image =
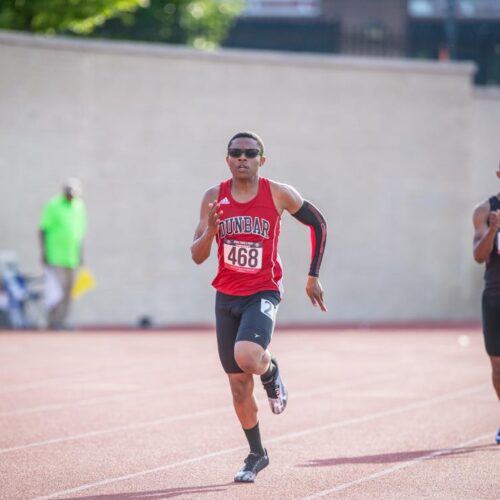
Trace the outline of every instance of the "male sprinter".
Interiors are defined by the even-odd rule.
[[[486,351],[489,356],[492,370],[492,382],[498,398],[500,401],[500,235],[500,193],[477,205],[473,213],[474,235],[474,247],[473,251],[474,259],[479,263],[485,263],[484,286],[482,297],[482,315],[483,331]],[[495,437],[496,443],[500,445],[500,428]],[[495,175],[500,179],[500,166]]]
[[[191,250],[193,260],[199,265],[209,257],[214,237],[218,247],[218,272],[212,283],[216,290],[216,329],[219,355],[223,368],[228,375],[235,410],[250,446],[250,452],[242,468],[233,479],[237,482],[254,482],[258,472],[269,464],[268,454],[262,445],[257,415],[258,407],[253,392],[254,384],[253,375],[259,375],[266,391],[272,412],[279,415],[287,405],[288,392],[281,377],[277,362],[267,349],[271,339],[282,290],[282,269],[278,251],[281,216],[284,210],[311,228],[312,255],[306,291],[313,305],[326,312],[322,287],[318,279],[320,266],[325,248],[327,229],[325,220],[317,208],[303,199],[293,187],[260,177],[259,172],[266,160],[263,141],[253,132],[239,132],[230,139],[226,158],[232,177],[207,190],[202,199],[199,224],[196,229]]]

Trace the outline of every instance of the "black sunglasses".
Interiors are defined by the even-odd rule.
[[[228,151],[228,156],[232,157],[233,158],[238,158],[243,154],[248,158],[255,158],[260,154],[260,150],[258,149],[245,149],[233,148],[229,148]]]

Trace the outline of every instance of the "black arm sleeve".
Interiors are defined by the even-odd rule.
[[[327,226],[326,221],[323,216],[316,207],[307,201],[304,200],[304,202],[300,209],[295,213],[291,215],[304,224],[309,226],[311,231],[311,251],[312,249],[311,263],[309,273],[310,276],[319,277],[319,271],[325,249],[327,233]]]

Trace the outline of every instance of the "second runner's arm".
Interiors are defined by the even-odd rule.
[[[494,245],[494,240],[496,236],[497,232],[500,227],[500,211],[492,211],[490,214],[489,203],[488,201],[475,208],[473,216],[474,230],[474,250],[473,248],[474,259],[479,263],[487,262]]]

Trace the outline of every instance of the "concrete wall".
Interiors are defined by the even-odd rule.
[[[183,48],[148,45],[47,39],[0,33],[0,247],[16,251],[26,271],[40,272],[36,233],[41,207],[70,174],[83,178],[90,220],[85,259],[96,275],[99,287],[76,303],[73,317],[78,324],[134,323],[141,314],[151,314],[158,324],[212,322],[213,292],[209,284],[216,267],[214,256],[200,268],[191,262],[189,250],[203,191],[229,175],[224,159],[227,140],[236,130],[253,129],[263,136],[269,159],[261,174],[293,185],[324,212],[331,229],[321,277],[330,311],[325,315],[310,306],[304,292],[310,251],[308,230],[285,215],[281,245],[287,294],[280,310],[281,322],[448,320],[477,319],[482,268],[472,262],[471,251],[473,204],[498,190],[494,173],[499,155],[500,97],[477,95],[471,84],[472,65],[357,59],[228,50],[206,54]]]

